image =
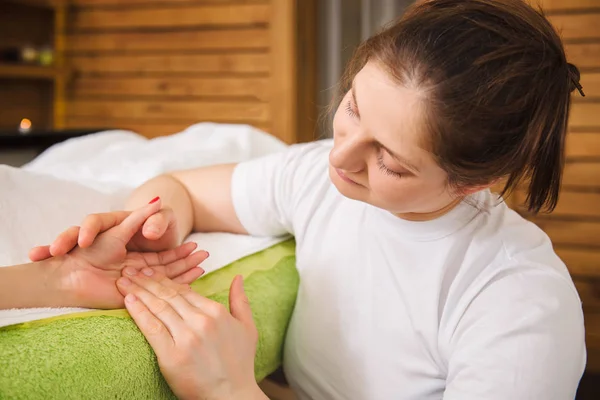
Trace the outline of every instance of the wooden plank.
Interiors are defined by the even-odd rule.
[[[0,128],[16,129],[23,118],[27,118],[31,120],[34,128],[36,127],[46,129],[51,127],[52,119],[51,113],[52,107],[52,86],[50,82],[44,81],[20,81],[14,80],[0,80]]]
[[[224,54],[198,54],[188,55],[184,54],[123,56],[89,55],[77,55],[69,58],[71,67],[82,76],[89,74],[95,75],[102,74],[134,74],[138,75],[149,74],[190,74],[213,73],[225,74],[230,73],[260,73],[267,74],[270,70],[270,56],[266,53],[252,54],[234,53],[226,53]]]
[[[186,120],[222,122],[252,121],[263,122],[269,121],[269,106],[263,103],[251,102],[211,102],[189,101],[117,101],[95,100],[73,100],[68,103],[68,111],[70,116],[87,117],[93,117],[110,119],[114,118],[141,119],[151,120],[160,118],[173,120],[182,119]]]
[[[72,16],[72,27],[74,31],[100,29],[104,31],[111,29],[120,29],[133,30],[149,28],[175,28],[226,25],[226,26],[239,25],[267,24],[269,20],[269,6],[265,4],[225,4],[223,5],[209,5],[174,7],[99,9],[85,9],[74,12]]]
[[[569,121],[569,127],[577,129],[591,129],[600,127],[600,103],[576,103],[572,105]]]
[[[8,3],[12,3],[25,6],[31,7],[35,7],[53,9],[61,5],[62,5],[63,0],[4,0]]]
[[[600,158],[600,131],[593,133],[568,133],[566,141],[566,153],[567,159],[579,158],[598,157]]]
[[[552,214],[558,216],[579,217],[583,218],[588,217],[600,217],[600,193],[570,192],[571,191],[562,190],[559,199],[557,206]],[[521,211],[526,212],[521,208],[526,198],[526,192],[520,189],[514,192],[515,202]]]
[[[590,187],[600,187],[600,162],[570,162],[565,165],[562,185]],[[599,203],[598,207],[600,207]]]
[[[240,3],[268,3],[270,0],[127,0],[125,5],[123,0],[69,0],[71,5],[78,7],[87,7],[110,6],[121,6],[158,5],[165,6],[163,5],[184,4],[182,5],[191,4],[210,4],[233,3],[231,2]]]
[[[560,14],[549,16],[549,20],[557,29],[563,40],[600,38],[600,29],[598,29],[598,21],[600,21],[600,12],[596,13],[574,14]]]
[[[567,266],[570,272],[572,276],[600,278],[600,251],[592,249],[579,249],[571,247],[559,246],[558,245],[554,247],[557,254]]]
[[[272,23],[270,31],[272,72],[271,97],[272,133],[280,139],[289,144],[297,142],[298,117],[297,112],[297,62],[296,58],[297,52],[297,31],[296,0],[271,0],[272,13],[271,18]]]
[[[0,64],[0,79],[5,78],[35,79],[41,79],[54,80],[59,74],[59,70],[55,68],[33,65]]]
[[[595,42],[593,43],[569,43],[565,44],[565,48],[569,62],[574,63],[579,69],[593,68],[597,69],[600,68],[600,42]]]
[[[129,32],[107,33],[92,33],[69,35],[67,39],[67,52],[72,53],[107,51],[120,52],[143,51],[161,51],[172,52],[184,50],[214,50],[249,49],[267,49],[269,45],[269,29],[254,28],[252,29],[217,30],[185,31],[161,32]]]
[[[576,278],[574,281],[577,290],[582,301],[583,307],[588,308],[592,308],[600,310],[600,280],[594,279],[587,279]],[[596,333],[600,334],[600,330]]]
[[[573,98],[576,101],[581,101],[585,100],[587,101],[592,100],[596,100],[600,99],[600,71],[595,73],[582,73],[580,81],[586,96],[583,100],[580,96],[576,91]]]
[[[560,246],[597,246],[600,254],[600,222],[586,221],[560,220],[552,218],[533,218],[532,221],[548,234],[553,244]],[[598,266],[600,276],[600,263]]]
[[[528,0],[529,3],[534,5],[541,5],[545,11],[570,10],[578,9],[593,8],[600,8],[599,0]]]
[[[165,100],[169,97],[175,96],[196,97],[244,97],[251,100],[267,101],[270,95],[269,78],[192,78],[188,77],[140,78],[86,77],[75,80],[72,85],[73,95],[77,97],[99,96],[117,96],[121,97],[134,96],[164,96]]]
[[[149,123],[144,121],[140,121],[125,119],[103,119],[83,117],[69,117],[67,120],[67,128],[95,129],[117,129],[130,130],[149,138],[169,135],[179,133],[198,122],[195,120],[186,120],[173,121],[167,120],[154,120]],[[247,123],[259,129],[266,130],[267,124],[259,122],[249,122]]]

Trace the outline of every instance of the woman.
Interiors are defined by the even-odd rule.
[[[284,368],[292,387],[301,399],[573,399],[586,362],[582,305],[564,263],[556,256],[547,235],[504,205],[488,188],[506,178],[508,190],[524,184],[528,192],[527,207],[531,212],[554,208],[558,199],[571,91],[580,87],[578,70],[566,60],[562,42],[546,19],[521,0],[436,0],[417,3],[395,24],[362,44],[348,67],[333,125],[334,140],[292,146],[288,151],[235,165],[223,165],[162,175],[137,188],[128,201],[128,209],[135,209],[157,195],[163,200],[161,211],[149,217],[128,247],[133,250],[160,251],[176,247],[191,231],[222,231],[256,235],[294,234],[297,242],[297,266],[301,276],[301,286],[285,345]],[[126,305],[155,348],[167,380],[181,398],[264,398],[251,378],[254,337],[252,321],[243,313],[228,314],[196,298],[176,294],[182,287],[161,276],[152,279],[139,274],[119,282],[119,290],[127,296]],[[51,246],[32,249],[33,261],[62,255],[74,247],[90,247],[99,233],[120,223],[122,213],[90,216],[80,227],[64,232]],[[232,291],[235,298],[242,298],[238,282]]]

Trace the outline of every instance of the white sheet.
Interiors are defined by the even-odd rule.
[[[238,162],[285,149],[286,145],[273,137],[250,126],[204,123],[192,126],[179,134],[149,140],[130,131],[106,131],[64,142],[51,148],[21,169],[0,165],[0,267],[28,262],[27,253],[32,246],[50,243],[60,232],[70,226],[79,224],[87,214],[122,209],[124,200],[131,190],[154,176],[173,170],[229,162]],[[220,233],[203,234],[195,233],[186,240],[198,242],[200,248],[208,250],[212,256],[202,265],[208,273],[235,260],[280,242],[283,238],[260,238]],[[71,312],[85,311],[85,309],[45,309],[0,310],[0,326],[8,325]]]

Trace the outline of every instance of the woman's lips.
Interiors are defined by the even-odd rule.
[[[349,183],[353,184],[358,185],[358,183],[352,180],[345,175],[340,169],[336,169],[337,174],[339,175],[342,180],[348,183]]]

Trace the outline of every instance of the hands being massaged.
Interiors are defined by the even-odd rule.
[[[170,209],[161,209],[160,199],[156,198],[147,205],[132,212],[117,212],[91,215],[78,227],[73,227],[60,234],[51,245],[37,247],[31,250],[29,258],[36,263],[50,263],[55,266],[61,286],[65,292],[73,294],[73,305],[100,308],[118,308],[124,305],[156,353],[162,374],[178,398],[243,399],[267,399],[254,380],[254,360],[258,335],[240,276],[232,282],[230,293],[230,312],[222,305],[192,291],[189,284],[205,272],[197,266],[209,256],[205,251],[194,252],[196,245],[189,243],[177,246],[176,221]]]

